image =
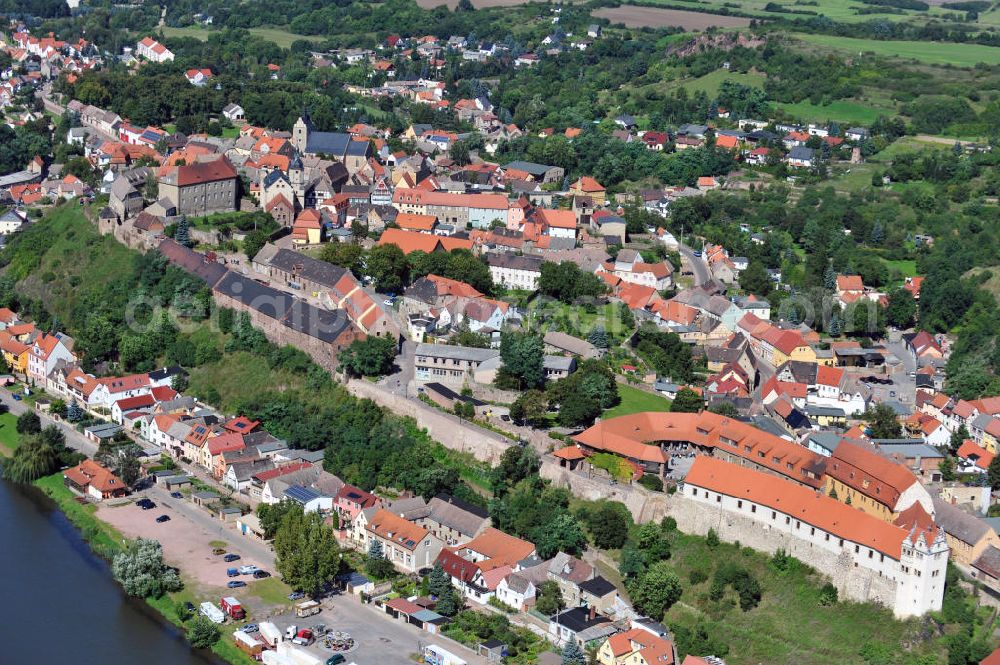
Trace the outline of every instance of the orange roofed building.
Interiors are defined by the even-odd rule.
[[[933,515],[934,509],[931,496],[907,467],[853,443],[844,441],[839,444],[826,464],[826,480],[824,488],[825,493],[845,502],[849,501],[852,506],[861,511],[885,521],[891,521],[903,511],[916,503],[920,504],[928,514]]]
[[[536,553],[534,544],[503,532],[493,527],[488,527],[482,533],[463,545],[443,548],[438,558],[447,574],[452,578],[453,585],[462,592],[466,598],[485,604],[494,594],[501,581],[509,574],[518,563]]]
[[[406,254],[416,251],[422,251],[428,253],[440,251],[448,252],[457,249],[467,249],[471,251],[473,245],[471,240],[444,236],[439,236],[393,228],[388,228],[383,233],[379,240],[377,245],[395,244]]]
[[[606,190],[597,180],[589,176],[583,176],[571,185],[568,192],[572,196],[588,197],[597,206],[603,206],[606,202]]]
[[[767,474],[712,458],[698,457],[687,475],[672,513],[682,531],[703,534],[714,528],[722,541],[735,541],[766,552],[784,551],[829,576],[843,597],[862,602],[873,601],[891,608],[897,618],[916,616],[941,609],[949,550],[944,531],[927,520],[918,520],[907,526],[883,521],[816,491]]]
[[[75,467],[66,470],[63,475],[65,486],[73,491],[98,501],[110,498],[124,496],[127,492],[127,488],[122,480],[105,467],[90,459],[85,459]]]
[[[365,525],[363,547],[366,552],[373,541],[380,542],[385,557],[399,569],[406,572],[413,573],[422,568],[430,568],[441,552],[444,542],[425,528],[407,520],[385,509],[378,508]]]
[[[813,451],[742,422],[703,410],[699,413],[644,412],[608,419],[596,424],[572,438],[586,452],[608,452],[628,458],[640,452],[651,458],[658,450],[667,465],[667,452],[694,452],[719,458],[737,464],[779,476],[814,490],[822,488],[823,458]]]

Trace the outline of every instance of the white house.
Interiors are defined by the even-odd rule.
[[[532,291],[537,290],[543,261],[540,257],[520,256],[505,252],[486,254],[485,259],[489,267],[493,282],[508,288]]]
[[[150,61],[160,63],[166,62],[174,60],[175,55],[163,45],[152,38],[147,36],[137,43],[136,48],[136,54]]]
[[[239,104],[232,103],[223,108],[222,115],[233,123],[245,121],[245,109]]]

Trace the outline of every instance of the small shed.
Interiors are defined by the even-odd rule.
[[[236,520],[237,529],[242,535],[255,538],[262,541],[265,540],[265,533],[257,516],[253,513],[247,513]]]
[[[168,491],[175,491],[182,488],[191,486],[192,480],[189,476],[183,475],[173,475],[165,477],[158,477],[157,483],[161,482]]]
[[[243,509],[239,507],[226,507],[219,510],[219,519],[225,522],[234,522],[243,516]]]
[[[432,634],[438,634],[440,628],[448,622],[447,618],[431,610],[425,608],[412,614],[410,618],[412,623],[423,628],[426,631]]]
[[[122,426],[114,423],[103,423],[85,428],[84,433],[87,438],[92,441],[99,444],[105,441],[109,441],[119,432],[123,430]]]
[[[219,498],[218,493],[207,491],[199,491],[201,492],[196,492],[191,495],[192,501],[197,505],[204,507],[216,502]]]
[[[363,593],[371,593],[373,589],[373,584],[367,577],[360,573],[356,572],[351,572],[338,576],[336,579],[341,588],[349,593],[359,595]]]
[[[507,652],[505,644],[499,640],[495,639],[491,639],[479,644],[477,651],[478,655],[486,657],[487,662],[494,663],[501,663]]]

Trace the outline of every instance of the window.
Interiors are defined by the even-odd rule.
[[[752,513],[756,513],[756,505],[751,504],[751,511]]]
[[[860,549],[858,545],[855,545],[855,553],[859,553],[860,551]]]
[[[742,500],[738,500],[738,508],[742,510],[743,504]]]
[[[717,503],[721,503],[722,496],[721,495],[717,495],[716,499]]]

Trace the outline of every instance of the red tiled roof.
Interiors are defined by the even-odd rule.
[[[406,254],[416,251],[433,252],[439,249],[446,251],[451,251],[455,249],[472,249],[472,241],[467,239],[449,237],[445,236],[438,236],[392,228],[387,228],[378,241],[378,245],[395,244]]]
[[[684,481],[686,485],[690,485],[753,502],[780,512],[851,542],[866,546],[898,560],[901,554],[902,541],[909,535],[909,531],[862,512],[825,495],[772,475],[729,463],[715,458],[701,456],[696,459]]]
[[[827,464],[826,469],[828,475],[875,501],[893,509],[901,494],[917,481],[912,472],[904,466],[854,444],[845,441],[838,445]]]
[[[177,167],[177,186],[187,186],[223,180],[234,179],[238,177],[237,173],[227,158],[221,157],[215,161],[201,162]]]

